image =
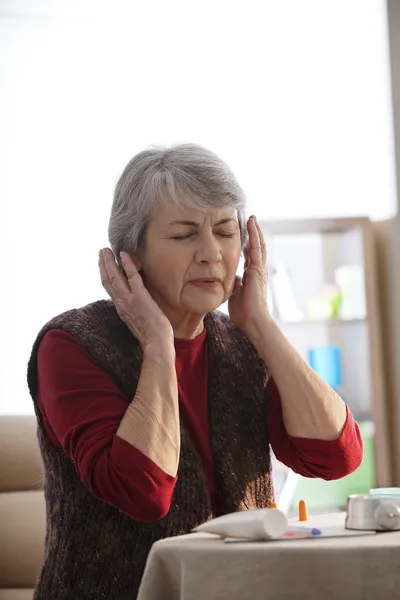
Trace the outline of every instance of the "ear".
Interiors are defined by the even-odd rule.
[[[142,266],[142,262],[138,256],[134,256],[133,258],[132,256],[132,260],[139,273],[143,280],[144,282],[144,272]]]
[[[137,269],[139,273],[141,273],[142,267],[140,259],[137,257],[132,257],[129,253],[129,256]],[[126,273],[123,267],[120,255],[117,256],[117,261],[118,265],[125,277],[126,277]]]
[[[139,272],[141,271],[142,267],[142,263],[140,259],[136,256],[132,257],[132,259],[135,266]]]

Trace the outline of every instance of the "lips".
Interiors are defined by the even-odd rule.
[[[222,283],[222,280],[219,278],[211,277],[207,277],[205,278],[201,278],[193,279],[189,282],[194,283]]]
[[[222,285],[222,280],[218,278],[212,278],[209,277],[205,278],[200,278],[194,279],[189,282],[189,284],[200,289],[205,290],[211,290],[220,289],[221,283]]]

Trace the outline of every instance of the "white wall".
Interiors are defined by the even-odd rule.
[[[3,322],[0,356],[0,412],[24,412],[32,409],[25,382],[25,366],[32,342],[40,326],[54,314],[103,296],[97,273],[97,251],[107,243],[107,221],[114,183],[128,158],[150,143],[170,143],[188,140],[208,145],[230,163],[249,196],[249,210],[266,219],[365,214],[377,219],[391,217],[396,211],[391,110],[385,6],[384,0],[311,0],[230,2],[226,0],[189,3],[182,0],[143,2],[3,1],[0,5],[0,92],[1,164],[6,167],[0,182]]]

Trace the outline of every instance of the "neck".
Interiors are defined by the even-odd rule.
[[[197,326],[193,323],[189,323],[183,322],[179,323],[176,327],[174,324],[172,325],[174,333],[174,338],[187,339],[193,339],[202,333],[204,327],[203,318],[201,321],[197,321]]]
[[[171,314],[167,311],[164,311],[172,326],[175,338],[186,339],[193,339],[199,335],[200,335],[204,328],[204,321],[203,323],[204,316],[195,314],[181,315]]]

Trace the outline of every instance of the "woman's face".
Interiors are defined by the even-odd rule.
[[[145,285],[154,299],[166,314],[184,315],[193,314],[204,316],[206,313],[214,310],[229,298],[232,291],[241,251],[241,241],[239,227],[235,209],[227,208],[208,213],[193,208],[176,206],[176,203],[167,203],[157,209],[151,219],[146,234],[145,247],[140,256],[139,267],[143,269]]]

